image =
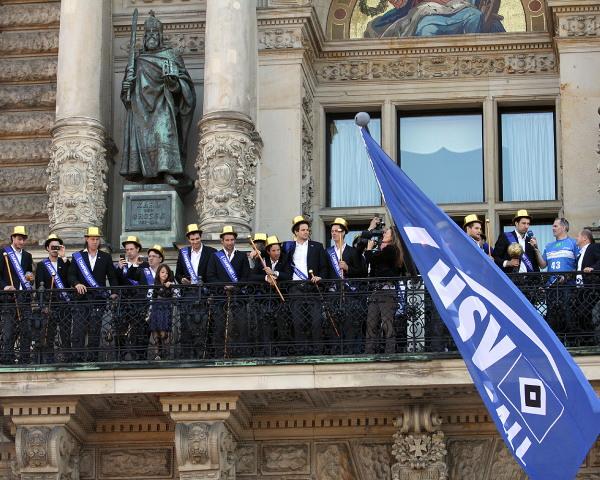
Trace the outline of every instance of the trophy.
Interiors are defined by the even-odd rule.
[[[507,252],[511,259],[520,259],[521,255],[525,252],[524,251],[520,244],[515,242],[516,243],[511,243],[508,247]],[[513,267],[513,272],[515,273],[519,271],[519,266],[515,267]]]

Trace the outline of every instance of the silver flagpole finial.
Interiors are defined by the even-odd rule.
[[[355,118],[355,122],[358,126],[362,127],[366,127],[370,121],[370,117],[368,113],[364,112],[360,112],[356,114]]]

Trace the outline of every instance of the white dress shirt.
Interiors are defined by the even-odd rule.
[[[296,246],[293,257],[293,262],[294,266],[308,277],[307,255],[308,253],[308,240],[302,244],[296,242]],[[293,276],[293,280],[304,280],[294,272]]]
[[[199,250],[197,252],[192,249],[190,249],[190,260],[195,272],[198,273],[199,269],[199,264],[203,246],[201,245]]]

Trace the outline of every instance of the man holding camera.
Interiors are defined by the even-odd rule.
[[[57,328],[60,332],[61,344],[65,346],[70,345],[71,316],[69,306],[72,297],[65,291],[58,293],[54,290],[68,288],[68,270],[71,262],[66,258],[63,241],[56,234],[50,234],[44,244],[49,256],[41,261],[36,266],[35,282],[39,290],[43,284],[45,290],[42,294],[38,289],[39,305],[42,317],[42,331],[41,335],[42,361],[46,363],[55,363],[54,350]]]
[[[3,249],[3,259],[0,263],[0,288],[5,291],[3,298],[2,333],[3,341],[2,345],[3,363],[13,363],[15,356],[15,345],[18,340],[20,353],[19,363],[29,363],[31,359],[30,351],[32,338],[32,318],[31,303],[33,291],[33,266],[32,255],[24,249],[25,242],[28,237],[25,226],[15,226],[11,235],[11,244]]]
[[[141,358],[143,343],[146,336],[144,322],[145,310],[144,301],[146,292],[131,288],[121,290],[120,314],[115,323],[117,345],[124,360],[129,360]],[[145,259],[139,255],[142,245],[137,236],[129,236],[122,243],[125,253],[120,255],[119,261],[116,265],[116,272],[119,285],[125,287],[131,287],[139,285],[139,277],[141,265]]]

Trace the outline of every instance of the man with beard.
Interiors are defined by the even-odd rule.
[[[165,181],[171,185],[185,189],[191,187],[191,181],[184,175],[185,150],[196,101],[193,83],[181,57],[176,51],[163,45],[163,27],[161,22],[155,18],[154,12],[150,10],[150,16],[146,21],[142,48],[131,63],[127,67],[125,77],[122,83],[121,98],[127,110],[122,161],[120,174],[131,181]]]

